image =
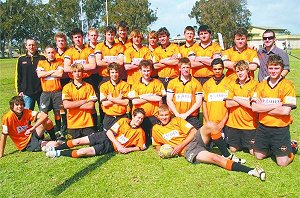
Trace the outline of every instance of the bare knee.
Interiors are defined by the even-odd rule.
[[[237,152],[239,149],[235,147],[230,146],[230,151],[233,152]]]
[[[87,147],[89,148],[84,148],[77,150],[77,154],[80,156],[94,156],[95,155],[95,151],[93,147]]]
[[[261,160],[265,158],[266,158],[267,155],[265,153],[257,152],[254,151],[254,156],[255,154],[256,159]]]
[[[283,167],[285,167],[289,165],[290,161],[289,157],[287,156],[283,157],[276,157],[277,165]]]

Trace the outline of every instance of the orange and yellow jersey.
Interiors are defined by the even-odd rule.
[[[229,116],[226,125],[230,127],[238,129],[251,130],[256,129],[257,125],[257,115],[250,109],[240,105],[241,106],[237,106],[229,108]],[[228,95],[226,99],[231,99],[235,96],[242,99],[250,101],[250,99],[254,92],[258,83],[258,81],[254,80],[251,78],[242,86],[240,85],[238,79],[230,84],[229,89]]]
[[[2,133],[10,136],[11,139],[15,145],[17,149],[21,151],[22,150],[26,147],[30,140],[32,134],[28,135],[25,135],[26,130],[32,127],[27,123],[30,121],[32,122],[35,121],[38,112],[27,109],[24,109],[22,115],[20,119],[18,119],[17,115],[11,110],[2,117]]]
[[[68,59],[71,60],[71,64],[78,63],[80,63],[84,65],[89,63],[89,57],[94,57],[94,50],[86,46],[85,46],[81,49],[78,48],[74,46],[70,48],[65,52],[65,54],[64,59]],[[93,71],[84,71],[83,76],[83,78],[87,78],[87,77],[91,76],[92,72]],[[72,78],[74,78],[73,77],[72,73],[68,73],[69,77]]]
[[[61,81],[60,83],[60,78],[49,76],[48,77],[44,77],[40,78],[42,88],[43,92],[49,92],[62,90]],[[36,71],[45,71],[47,72],[53,70],[63,70],[63,62],[60,60],[55,60],[51,62],[50,62],[47,60],[40,60],[38,63]]]
[[[218,124],[222,119],[226,116],[227,110],[224,99],[228,97],[229,88],[231,81],[231,79],[225,76],[223,76],[223,77],[220,81],[216,81],[213,77],[206,81],[203,86],[204,100],[206,102],[206,106],[208,115],[208,120],[212,121]]]
[[[124,50],[125,50],[132,46],[132,41],[130,39],[126,39],[126,41],[124,44],[123,42],[118,39],[120,38],[115,38],[115,43],[120,44],[123,46]]]
[[[115,85],[112,84],[111,80],[109,80],[101,85],[100,88],[100,100],[101,102],[108,99],[107,98],[107,97],[109,94],[114,98],[118,97],[121,93],[122,94],[122,98],[128,98],[128,94],[130,90],[130,87],[128,83],[124,81],[121,80]],[[102,108],[105,114],[111,116],[118,116],[123,115],[126,113],[127,109],[127,105],[114,104],[111,106],[104,107],[102,104]]]
[[[198,44],[199,47],[197,47],[195,52],[195,56],[200,57],[214,58],[213,57],[214,55],[219,54],[221,55],[222,51],[222,50],[221,46],[217,43],[213,42],[212,41],[209,45],[204,48],[201,44]],[[195,77],[209,77],[213,76],[213,73],[211,65],[203,65],[203,66],[195,68],[192,68],[192,75]]]
[[[91,43],[87,43],[89,44],[85,44],[85,46],[93,50],[94,52],[95,55],[95,47],[97,47],[92,44],[91,46]],[[98,67],[94,68],[96,69],[91,70],[92,75],[93,74],[97,74],[98,72]]]
[[[176,146],[180,144],[185,140],[189,133],[191,129],[195,128],[194,127],[184,119],[178,117],[174,117],[173,119],[172,117],[168,124],[164,125],[159,124],[155,124],[152,129],[152,144],[155,148],[155,146],[160,146],[164,144],[168,144],[172,146],[172,147]],[[186,147],[184,147],[184,148],[180,153],[181,156],[184,156],[184,153],[186,149]]]
[[[154,51],[156,48],[154,49],[150,49],[148,45],[147,47],[150,51],[150,59],[153,60],[154,60]],[[158,75],[158,70],[157,69],[153,69],[152,74],[151,72],[151,77],[157,77]]]
[[[93,88],[92,85],[89,84],[85,82],[79,87],[74,84],[74,82],[70,82],[63,87],[62,94],[62,100],[77,101],[82,100],[93,101],[97,101],[97,97]],[[88,109],[82,109],[78,108],[73,108],[67,109],[67,125],[69,129],[75,129],[82,128],[93,127],[94,125],[92,117],[92,110]]]
[[[130,98],[138,98],[138,97],[143,95],[150,96],[158,95],[159,96],[164,96],[166,95],[164,87],[161,81],[157,79],[152,78],[148,84],[145,84],[141,79],[133,84],[131,90],[129,94]],[[150,101],[143,104],[134,104],[133,107],[132,111],[133,111],[137,108],[143,108],[145,111],[145,116],[148,117],[153,116],[157,116],[158,112],[159,102],[150,102]]]
[[[95,54],[100,54],[101,56],[101,60],[106,60],[110,62],[116,61],[117,60],[119,55],[124,53],[124,47],[119,43],[115,43],[110,47],[106,45],[105,41],[96,45],[95,52]],[[109,77],[109,74],[106,67],[100,67],[98,71],[99,75],[105,77]]]
[[[181,57],[188,57],[192,55],[195,55],[195,51],[196,52],[198,47],[200,46],[195,42],[194,44],[190,46],[186,46],[186,44],[183,45],[179,47],[179,51],[181,55]]]
[[[274,104],[281,102],[283,106],[289,106],[293,109],[296,108],[296,94],[294,86],[290,81],[284,78],[281,79],[275,86],[276,87],[271,88],[269,84],[269,79],[265,80],[258,84],[256,89],[253,95],[253,98],[260,98],[265,105]],[[283,127],[287,126],[292,123],[292,119],[291,115],[268,115],[268,111],[263,113],[259,113],[259,122],[264,125],[266,126],[273,127]]]
[[[151,55],[151,51],[145,46],[143,46],[138,50],[132,46],[125,50],[124,55],[124,64],[128,64],[135,63],[137,66],[141,60],[145,59],[149,59],[151,58],[150,53]],[[141,72],[140,74],[139,68],[134,68],[136,69],[127,70],[127,83],[131,85],[138,81],[141,77]]]
[[[170,60],[173,55],[177,56],[180,54],[178,45],[173,43],[170,43],[165,49],[160,46],[155,49],[153,53],[154,57],[153,58],[153,62],[154,64],[158,62],[162,59],[170,58]],[[166,66],[158,69],[158,76],[162,78],[174,78],[178,76],[179,74],[178,65],[168,65]]]
[[[182,114],[187,112],[194,104],[196,101],[196,96],[198,95],[202,95],[203,93],[202,86],[200,82],[198,80],[191,76],[189,82],[188,80],[185,84],[180,78],[180,77],[173,79],[170,81],[167,87],[167,93],[171,93],[174,94],[172,100],[178,113]],[[198,114],[199,109],[194,111],[191,115],[192,116],[197,116]]]
[[[59,54],[57,48],[56,50],[57,52],[55,56],[55,59],[60,61],[64,62],[64,59],[65,53],[67,49],[67,47],[64,52],[61,54]],[[64,78],[69,78],[68,74],[65,72],[64,72],[62,77],[60,78],[66,79]]]
[[[64,62],[64,58],[66,50],[67,52],[67,48],[66,47],[65,51],[61,54],[58,53],[58,49],[56,48],[57,53],[55,55],[56,60],[60,60],[60,61]]]
[[[249,63],[250,64],[257,64],[259,67],[259,61],[257,51],[253,49],[247,47],[245,50],[241,51],[237,50],[236,47],[233,47],[228,49],[223,52],[222,58],[225,62],[226,60],[230,61],[235,62],[242,60],[243,60]],[[228,69],[226,73],[226,76],[232,78],[232,79],[236,79],[237,77],[235,73],[232,69]],[[250,75],[254,80],[254,71],[250,71]]]
[[[125,148],[132,147],[139,147],[140,150],[144,150],[146,148],[145,141],[146,143],[146,138],[144,130],[140,127],[136,128],[132,128],[130,125],[130,122],[131,120],[127,118],[122,118],[118,120],[110,129],[113,133],[117,141],[122,144]],[[115,144],[113,144],[115,151],[117,151],[117,148]]]

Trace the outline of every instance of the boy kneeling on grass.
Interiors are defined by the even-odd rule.
[[[152,143],[156,150],[159,151],[161,146],[165,144],[170,144],[173,148],[171,155],[172,156],[180,155],[185,157],[190,163],[198,162],[212,164],[214,164],[228,170],[243,172],[259,178],[263,181],[266,179],[266,172],[261,168],[251,168],[241,164],[247,161],[238,158],[234,155],[229,153],[218,126],[214,122],[208,121],[198,130],[196,129],[184,119],[177,117],[171,118],[171,113],[168,107],[164,104],[160,106],[159,111],[158,118],[161,123],[154,125],[152,132],[153,143]],[[222,155],[222,156],[209,151],[209,145],[211,140],[217,145]]]
[[[116,151],[120,153],[124,154],[135,151],[142,150],[146,149],[145,143],[146,139],[145,134],[143,130],[140,126],[143,121],[145,114],[144,110],[142,108],[138,108],[133,111],[133,116],[131,121],[129,118],[122,118],[117,121],[107,132],[103,132],[95,133],[90,135],[75,139],[69,140],[67,142],[55,147],[50,147],[46,146],[41,149],[46,152],[46,156],[54,158],[54,157],[65,156],[76,158],[83,157],[103,155],[109,153]],[[78,150],[69,149],[77,146],[81,146],[83,145],[88,145],[91,147],[81,148]]]
[[[10,107],[10,111],[5,114],[2,118],[2,132],[0,140],[0,158],[3,157],[4,152],[6,144],[7,136],[10,136],[13,142],[19,151],[33,151],[31,152],[41,151],[41,147],[46,146],[58,146],[59,144],[54,141],[43,141],[45,130],[50,131],[54,130],[52,121],[49,119],[47,114],[43,112],[38,112],[27,109],[24,109],[24,101],[22,96],[13,96],[9,103]],[[32,127],[30,124],[31,122],[36,122]]]

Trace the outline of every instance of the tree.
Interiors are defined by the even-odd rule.
[[[152,23],[157,20],[156,13],[157,12],[149,8],[151,4],[147,1],[149,0],[129,0],[131,1],[123,0],[113,0],[109,2],[108,8],[109,24],[113,25],[117,23],[122,20],[126,21],[128,24],[130,28],[130,30],[137,28],[144,32],[148,31],[148,26]],[[106,15],[105,14],[101,20],[106,21]]]
[[[248,29],[250,28],[250,20],[251,12],[246,8],[247,2],[246,0],[200,0],[195,3],[192,9],[191,13],[189,15],[190,18],[195,18],[198,25],[204,24],[208,25],[214,32],[213,36],[216,38],[216,33],[220,32],[223,36],[225,42],[225,46],[229,47],[232,42],[233,38],[233,32],[236,28],[241,27]]]

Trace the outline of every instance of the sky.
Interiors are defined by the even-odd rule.
[[[300,0],[247,0],[247,7],[250,11],[252,15],[251,18],[251,24],[254,26],[273,27],[286,29],[292,33],[300,35]],[[194,4],[195,4],[196,0],[148,0],[151,4],[150,8],[157,11],[158,20],[149,27],[153,30],[157,30],[161,27],[166,27],[169,31],[172,37],[179,35],[177,34],[183,35],[184,28],[188,25],[192,26],[197,25],[195,19],[191,19],[187,16],[191,11]]]

